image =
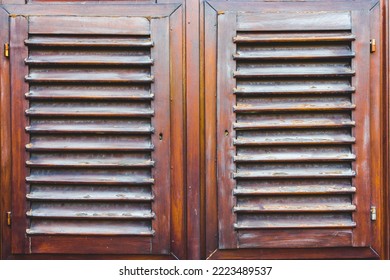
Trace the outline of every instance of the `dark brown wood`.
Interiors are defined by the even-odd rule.
[[[152,206],[154,212],[162,214],[154,219],[152,223],[152,227],[157,229],[155,237],[152,242],[152,252],[156,254],[166,254],[169,252],[170,236],[170,223],[171,203],[170,196],[171,176],[169,176],[171,163],[170,159],[171,151],[171,139],[170,135],[171,131],[170,120],[170,80],[165,76],[170,73],[169,38],[169,18],[151,19],[151,34],[152,41],[157,42],[151,52],[151,56],[155,59],[156,63],[152,66],[152,71],[156,78],[151,88],[155,95],[152,107],[156,113],[152,121],[152,125],[156,130],[151,139],[155,146],[155,149],[152,154],[152,158],[157,160],[151,175],[155,178],[154,196],[161,198],[154,201]]]
[[[303,260],[313,259],[379,259],[378,254],[370,248],[356,248],[347,247],[343,248],[323,248],[320,250],[317,248],[304,248],[282,249],[243,249],[239,251],[235,250],[218,250],[208,258],[214,260],[224,259],[237,260],[243,259],[256,260],[263,259],[267,260],[272,259],[286,260],[291,259],[305,259]]]
[[[160,147],[145,139],[160,139],[158,128],[137,121],[156,118],[155,110],[132,107],[127,104],[155,103],[159,96],[149,89],[161,80],[170,87],[169,118],[170,126],[169,163],[165,168],[171,179],[168,194],[170,223],[166,225],[166,242],[169,248],[163,255],[152,253],[154,229],[144,230],[129,219],[126,225],[120,223],[125,219],[106,224],[98,234],[88,231],[88,225],[100,220],[81,216],[77,218],[85,224],[79,228],[72,228],[65,219],[60,226],[69,232],[45,231],[56,224],[40,224],[39,230],[30,232],[32,254],[11,254],[11,227],[6,225],[5,212],[11,211],[11,186],[12,144],[10,78],[8,68],[9,58],[0,55],[0,148],[0,199],[1,259],[197,259],[207,257],[213,259],[320,259],[389,258],[390,248],[388,146],[388,90],[388,19],[389,9],[387,0],[376,1],[228,1],[210,0],[211,5],[200,0],[184,0],[183,10],[172,0],[124,0],[88,1],[88,5],[70,5],[60,2],[83,2],[78,0],[27,0],[1,0],[0,4],[23,4],[4,6],[13,16],[1,9],[1,27],[6,26],[19,15],[32,15],[31,26],[38,32],[24,42],[31,51],[25,63],[33,69],[62,67],[119,69],[123,67],[149,69],[156,66],[152,58],[144,53],[106,56],[104,50],[161,47],[149,38],[148,21],[169,20],[169,45],[164,51],[169,54],[169,70],[160,75],[142,70],[91,76],[84,72],[68,75],[67,71],[49,71],[49,75],[37,72],[25,79],[35,87],[22,93],[24,104],[32,104],[19,112],[20,119],[83,119],[94,122],[105,117],[109,123],[99,123],[93,128],[85,122],[75,126],[71,123],[33,123],[26,129],[35,139],[25,145],[26,154],[55,154],[52,158],[38,157],[19,161],[22,169],[49,169],[56,173],[65,168],[74,170],[65,176],[29,176],[28,182],[37,185],[26,197],[26,203],[91,203],[95,205],[155,203],[157,196],[145,191],[157,187],[155,180],[103,175],[78,177],[82,168],[113,171],[119,168],[130,168],[136,172],[147,169],[151,170],[160,163],[158,158],[129,160],[128,154],[157,154]],[[233,172],[246,184],[233,189],[231,193],[237,203],[234,214],[279,215],[286,210],[268,196],[283,202],[286,196],[299,201],[311,200],[313,196],[346,198],[363,193],[358,184],[339,183],[360,175],[345,168],[346,164],[358,165],[361,160],[359,154],[333,149],[361,145],[360,133],[346,134],[345,130],[360,130],[364,122],[346,118],[346,114],[359,114],[361,105],[347,100],[352,96],[364,99],[369,106],[369,157],[365,160],[372,174],[366,178],[371,190],[371,198],[363,201],[377,207],[377,221],[371,223],[354,244],[370,244],[371,247],[351,248],[353,237],[359,229],[359,224],[346,219],[343,213],[355,212],[353,206],[332,201],[325,208],[318,204],[307,207],[298,202],[288,209],[313,217],[299,225],[290,222],[294,219],[282,219],[272,226],[250,222],[234,224],[240,249],[222,251],[218,245],[218,229],[217,178],[217,157],[223,150],[217,148],[217,95],[216,77],[222,72],[217,67],[217,18],[237,11],[241,30],[226,45],[237,44],[241,48],[230,56],[242,68],[234,69],[237,80],[266,79],[278,75],[280,80],[307,77],[311,79],[326,75],[336,80],[347,79],[360,80],[360,70],[339,67],[333,64],[318,71],[315,67],[303,72],[294,68],[284,71],[283,67],[273,67],[255,74],[244,64],[269,63],[278,60],[282,63],[309,62],[359,60],[360,50],[316,48],[322,44],[335,46],[360,45],[360,37],[347,30],[354,15],[349,12],[351,4],[355,10],[372,10],[358,25],[370,30],[370,37],[377,40],[377,50],[369,55],[370,75],[369,95],[361,97],[361,89],[353,84],[331,83],[314,87],[281,83],[277,85],[243,83],[228,89],[236,103],[228,113],[249,120],[256,115],[275,115],[276,119],[239,122],[235,125],[235,134],[254,133],[251,137],[240,137],[231,141],[234,166],[271,165],[308,166],[314,162],[335,167],[339,164],[344,168],[330,168],[326,174],[311,170],[286,174],[277,168],[273,172],[286,184],[256,186],[248,177],[265,179],[274,174],[267,172]],[[302,176],[327,178],[335,177],[330,184],[294,184]],[[313,224],[319,211],[328,211],[340,211],[336,225],[332,220],[337,215]],[[85,35],[41,35],[39,29],[57,33],[63,28]],[[85,90],[72,86],[75,82],[94,84],[99,80],[103,82],[97,88]],[[39,50],[57,48],[69,49],[68,55],[56,56]],[[0,46],[9,41],[9,28],[0,28]],[[112,121],[119,118],[137,120],[133,125],[122,124],[114,128]],[[104,19],[108,15],[117,16],[118,23],[107,29]],[[267,28],[275,31],[251,33],[246,28]],[[314,121],[306,122],[294,117],[301,114],[314,117]],[[77,52],[85,47],[99,50],[91,55]],[[102,152],[108,156],[104,159],[82,155]],[[288,44],[292,49],[266,49],[279,44]],[[310,45],[314,48],[299,53],[300,44]],[[325,114],[337,114],[335,119],[320,119]],[[280,12],[285,16],[280,20],[267,21],[263,19],[275,19]],[[49,25],[43,14],[54,15]],[[96,40],[94,34],[111,34]],[[275,134],[275,125],[286,132]],[[294,133],[311,129],[323,132]],[[118,27],[122,29],[122,38],[116,36]],[[260,126],[265,132],[261,135],[255,135]],[[125,21],[135,28],[122,28]],[[293,30],[281,36],[281,29]],[[139,37],[125,37],[140,31]],[[308,154],[301,150],[302,145],[309,148]],[[68,187],[77,188],[78,192],[69,192]],[[295,13],[299,8],[310,13]],[[82,24],[86,27],[83,32],[77,27]],[[115,238],[122,241],[123,246],[114,242]],[[83,16],[84,20],[75,20],[75,16]],[[334,131],[329,135],[323,134],[325,130]],[[256,44],[266,47],[251,49]],[[285,123],[286,115],[293,121]],[[123,154],[122,158],[115,158],[115,154]],[[315,30],[299,32],[303,28]],[[266,200],[266,207],[258,207]],[[84,241],[86,246],[76,246]],[[64,24],[71,17],[73,22]],[[25,83],[21,75],[20,84]]]
[[[185,60],[186,70],[185,69],[186,76],[185,80],[186,92],[186,165],[188,172],[186,173],[187,187],[187,193],[186,197],[187,203],[186,219],[187,223],[187,257],[190,259],[199,259],[201,250],[201,232],[200,219],[202,212],[200,200],[201,189],[200,172],[200,101],[199,93],[200,89],[200,67],[199,18],[199,0],[186,1],[185,19],[186,33],[186,46],[185,50],[186,56]]]
[[[28,32],[28,23],[25,17],[19,16],[10,19],[10,53],[13,53],[10,57],[11,73],[11,99],[12,145],[12,173],[13,171],[11,186],[12,190],[12,218],[13,222],[12,231],[12,253],[18,254],[23,253],[28,253],[28,244],[29,240],[26,234],[26,230],[28,227],[28,221],[26,215],[26,209],[30,206],[24,198],[29,191],[29,186],[25,179],[28,175],[28,171],[25,167],[25,162],[30,158],[23,148],[25,144],[29,143],[29,136],[25,133],[24,128],[28,125],[28,121],[22,112],[28,108],[28,103],[22,94],[28,91],[28,84],[23,80],[23,76],[28,74],[28,69],[24,62],[24,58],[28,57],[28,48],[23,44]]]
[[[140,6],[124,8],[119,10],[112,6],[114,16],[119,15],[127,8],[126,17],[113,17],[122,21],[105,30],[110,17],[110,9],[102,16],[97,17],[95,12],[78,20],[77,25],[66,25],[67,17],[38,17],[18,16],[12,17],[13,21],[24,20],[25,28],[12,26],[12,50],[11,61],[14,80],[13,126],[17,130],[14,134],[24,138],[19,140],[15,136],[14,155],[19,159],[14,161],[13,191],[14,207],[15,235],[13,239],[15,253],[39,254],[51,253],[74,254],[148,254],[163,258],[161,254],[186,258],[185,251],[180,250],[184,245],[184,175],[183,154],[178,147],[184,148],[183,128],[184,128],[182,57],[175,57],[182,52],[183,41],[181,36],[182,24],[182,14],[172,5],[153,5],[149,11]],[[107,35],[124,37],[109,42],[105,55],[101,55],[101,48],[108,42]],[[125,47],[130,49],[125,56],[119,57],[114,54]],[[85,15],[68,6],[74,12],[68,13],[63,9],[65,15]],[[176,12],[174,18],[165,8],[171,6]],[[175,198],[175,211],[171,210],[171,197]],[[74,45],[69,39],[77,34],[78,38]],[[81,51],[83,55],[73,56],[74,51]],[[55,33],[57,38],[51,37],[45,34]],[[30,19],[30,31],[28,36],[27,25]],[[63,51],[60,56],[56,53],[60,47]],[[21,219],[29,219],[29,223],[24,224]],[[170,215],[175,215],[175,221],[171,222]],[[91,33],[106,37],[92,37]],[[126,35],[139,36],[126,39]],[[48,25],[46,19],[54,20]],[[25,51],[16,56],[18,50]],[[169,248],[172,241],[175,248]],[[123,30],[115,33],[115,28]],[[171,76],[171,82],[165,75]],[[31,190],[22,186],[31,186]],[[12,258],[8,252],[6,258]]]
[[[234,125],[235,119],[235,115],[232,109],[232,104],[235,104],[235,97],[232,91],[236,87],[235,82],[232,78],[232,73],[236,67],[235,61],[231,59],[231,54],[235,52],[235,47],[232,40],[236,33],[236,14],[232,13],[218,14],[218,32],[217,39],[219,47],[217,53],[217,114],[217,124],[216,128],[218,149],[217,156],[217,176],[218,194],[218,210],[219,232],[219,248],[237,248],[237,237],[233,227],[236,218],[231,214],[231,210],[236,203],[234,198],[231,194],[233,191],[235,183],[231,175],[235,170],[233,159],[235,152],[232,140],[235,136]]]
[[[217,108],[216,102],[217,80],[217,69],[215,66],[217,63],[217,15],[212,7],[207,2],[204,5],[205,18],[204,27],[204,39],[207,44],[204,55],[205,60],[204,65],[205,72],[204,76],[205,100],[205,170],[205,211],[207,218],[205,222],[205,232],[206,238],[205,242],[206,252],[206,257],[210,256],[218,247],[218,214],[217,195],[217,188],[214,187],[217,185],[217,139],[216,132],[217,118],[216,114]]]
[[[206,127],[211,128],[210,134],[218,133],[225,118],[229,119],[239,138],[225,128],[225,135],[232,135],[232,141],[236,147],[234,159],[236,167],[229,173],[239,184],[237,189],[221,181],[223,171],[230,163],[229,158],[217,166],[218,170],[214,173],[212,158],[206,161],[206,167],[210,174],[216,174],[218,182],[207,186],[218,189],[219,213],[235,210],[237,222],[235,228],[244,239],[238,237],[239,242],[250,242],[249,244],[239,243],[239,247],[278,247],[278,243],[266,238],[267,228],[276,230],[269,236],[277,236],[277,229],[285,229],[279,233],[290,239],[289,247],[304,247],[305,237],[301,240],[292,234],[294,228],[325,230],[317,237],[332,241],[331,229],[347,229],[349,237],[332,242],[316,240],[318,247],[370,246],[371,231],[369,218],[370,200],[370,162],[369,141],[370,129],[367,120],[360,119],[369,114],[370,96],[358,92],[369,92],[368,66],[369,62],[368,33],[360,32],[357,26],[362,26],[361,20],[369,22],[368,14],[371,7],[361,2],[357,3],[337,2],[327,7],[308,2],[303,5],[291,2],[283,3],[233,3],[211,2],[216,11],[209,10],[215,17],[222,18],[237,11],[237,28],[239,33],[221,37],[224,27],[218,21],[218,47],[219,62],[226,60],[216,68],[225,74],[230,71],[225,68],[232,56],[238,64],[233,75],[238,84],[234,91],[237,100],[228,102],[231,86],[226,86],[232,78],[221,81],[217,79],[217,92],[222,91],[227,95],[223,100],[217,99],[217,115],[221,107],[227,110],[225,114],[214,119],[213,114],[207,110],[208,104],[213,104],[213,82],[206,84]],[[322,49],[314,54],[294,52],[299,44],[336,44],[352,45],[352,49],[328,54]],[[342,79],[352,81],[352,85],[334,83],[330,86],[295,87],[289,82],[298,77],[302,80],[310,77],[315,81],[316,77],[335,81]],[[207,153],[213,155],[215,147],[220,159],[221,153],[230,154],[229,148],[223,146],[222,137],[215,143],[206,136]],[[337,63],[323,67],[319,64],[323,56],[330,58],[333,54],[333,59],[347,59],[353,62],[353,68],[341,66]],[[208,63],[208,48],[216,48],[212,38],[205,51],[205,78],[213,81],[212,63]],[[316,24],[324,25],[313,29],[326,31],[317,37],[311,30],[307,35],[308,41],[297,35],[299,29],[309,30]],[[325,149],[323,155],[317,151],[307,153],[292,147],[306,144]],[[312,182],[316,180],[323,182],[350,182],[354,184],[320,187]],[[276,43],[294,45],[290,52],[275,51]],[[330,152],[342,145],[353,147],[352,152]],[[280,30],[293,30],[293,34],[278,40]],[[214,256],[220,251],[222,259],[226,257],[220,239]],[[318,16],[314,25],[297,23],[308,21],[314,13]],[[218,223],[218,233],[227,234],[220,217]],[[271,78],[281,82],[275,86],[263,81]],[[212,203],[211,197],[217,200],[212,191],[208,191],[207,203]],[[230,206],[231,191],[238,200]],[[323,193],[315,199],[309,191],[312,187],[316,194]],[[229,37],[238,45],[237,51],[230,44]],[[280,197],[289,194],[289,199],[272,197],[267,200],[267,195]],[[310,181],[306,188],[298,183],[305,180]],[[261,39],[263,30],[273,31]],[[339,134],[352,128],[353,134]],[[298,59],[303,60],[297,68],[293,67]],[[278,188],[272,188],[272,182],[279,182]],[[333,17],[339,17],[338,21],[326,22]],[[222,189],[227,189],[225,197],[221,198]],[[300,187],[291,191],[295,181]],[[225,107],[233,109],[236,115],[231,119],[232,112]],[[286,15],[279,20],[274,18],[281,14]],[[337,31],[332,35],[328,34],[334,27]],[[306,15],[299,9],[312,11]],[[256,235],[256,229],[261,229],[263,233]],[[329,192],[332,201],[324,197]],[[215,129],[208,121],[217,123]],[[273,49],[265,49],[272,42]],[[251,230],[251,238],[244,234]],[[305,61],[316,60],[316,65]],[[311,169],[312,162],[316,162],[316,167]],[[352,195],[335,195],[339,192]],[[292,214],[283,218],[284,212]],[[276,14],[272,7],[280,9]],[[324,132],[317,136],[316,130]],[[299,131],[306,132],[298,137]],[[292,170],[279,169],[283,166]],[[356,197],[351,205],[351,197]],[[355,213],[352,221],[350,213]],[[245,10],[252,13],[239,13]],[[211,222],[214,217],[209,213]],[[324,199],[324,205],[318,199]],[[320,218],[321,213],[328,213]],[[212,236],[213,232],[205,231]],[[275,67],[270,61],[275,61]]]
[[[179,8],[171,15],[170,20],[171,27],[169,35],[170,37],[170,59],[171,63],[170,76],[171,97],[170,95],[171,117],[171,149],[172,163],[170,168],[172,180],[171,195],[171,241],[170,239],[171,252],[177,259],[186,259],[187,255],[186,248],[186,208],[186,192],[185,188],[186,184],[185,175],[185,124],[183,124],[185,113],[185,96],[183,80],[185,72],[183,68],[184,54],[182,44],[184,36],[183,18],[184,16],[183,9]]]
[[[7,225],[4,213],[11,212],[11,146],[9,145],[11,136],[11,115],[10,110],[11,106],[10,83],[10,77],[9,60],[10,59],[1,54],[0,59],[0,124],[0,187],[0,228],[1,232],[0,243],[1,259],[4,259],[11,255],[11,228]],[[2,9],[0,9],[0,19],[2,28],[0,28],[0,45],[4,47],[4,44],[9,42],[9,15]]]

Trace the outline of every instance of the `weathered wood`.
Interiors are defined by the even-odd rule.
[[[334,84],[324,85],[319,85],[315,84],[311,85],[296,85],[292,84],[286,85],[281,84],[279,85],[266,85],[251,85],[241,86],[234,89],[234,93],[241,95],[254,95],[277,94],[347,94],[355,92],[355,88],[350,86]]]
[[[291,12],[280,11],[276,13],[270,12],[266,13],[246,14],[238,15],[237,22],[237,30],[242,31],[290,31],[323,30],[327,31],[332,30],[351,30],[351,16],[350,12],[312,12],[310,13],[297,11]]]
[[[79,55],[75,56],[61,55],[30,55],[28,59],[24,60],[27,65],[92,65],[149,65],[153,64],[153,60],[146,56],[130,56],[128,57],[123,55],[119,56],[112,55],[106,56],[99,54],[94,55]]]
[[[40,47],[149,47],[153,46],[153,42],[149,39],[127,38],[104,39],[82,38],[76,37],[72,38],[64,37],[65,38],[57,37],[39,37],[37,36],[30,39],[25,40],[25,44],[29,46]]]
[[[322,32],[323,33],[307,32],[303,33],[297,32],[295,33],[291,32],[287,34],[283,35],[276,33],[269,32],[262,34],[240,34],[233,38],[234,42],[239,43],[298,43],[305,42],[303,43],[312,42],[342,42],[347,41],[347,42],[355,40],[356,36],[350,33],[346,32],[328,32],[330,33]]]
[[[288,248],[333,247],[343,247],[352,245],[351,239],[353,233],[349,230],[343,230],[323,229],[317,230],[309,229],[301,230],[287,229],[283,231],[273,230],[243,230],[239,232],[239,239],[242,244],[242,248]]]
[[[80,17],[41,17],[43,16],[35,17],[29,17],[29,34],[77,34],[82,35],[80,34],[119,35],[150,35],[150,24],[147,18],[135,17],[90,17],[86,16]]]
[[[104,73],[72,72],[34,72],[36,73],[31,73],[27,76],[25,78],[27,82],[36,83],[150,83],[155,79],[151,76],[145,73],[116,73],[108,72]]]
[[[271,187],[247,188],[242,188],[236,189],[232,193],[237,196],[247,196],[268,195],[304,195],[327,194],[344,194],[353,193],[356,191],[356,187],[332,186],[315,185],[311,186],[301,186],[296,185],[288,187],[277,187],[279,186]]]
[[[150,185],[154,183],[154,179],[140,179],[124,177],[124,176],[120,177],[98,176],[97,175],[91,176],[81,176],[75,177],[75,175],[65,176],[66,175],[61,176],[59,175],[43,176],[35,175],[26,178],[26,181],[30,183],[51,184],[64,184],[62,183],[71,184],[91,184],[114,185]]]

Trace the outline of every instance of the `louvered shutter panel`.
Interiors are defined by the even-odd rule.
[[[326,8],[326,3],[316,4],[284,3],[276,7],[268,3],[252,5],[253,10],[240,7],[237,3],[212,5],[216,12],[206,5],[206,17],[211,23],[206,29],[206,100],[216,94],[215,104],[206,102],[206,133],[215,123],[216,137],[216,171],[210,164],[205,177],[216,173],[215,192],[218,203],[218,249],[248,248],[289,248],[369,246],[370,208],[369,84],[369,31],[364,25],[369,19],[369,8],[362,3],[333,5]],[[211,62],[214,58],[216,70],[208,70]],[[213,190],[206,190],[207,194],[213,196]],[[213,74],[217,77],[215,82],[210,78]],[[213,188],[212,183],[208,183],[208,188]]]
[[[176,59],[171,57],[170,28],[180,35],[179,24],[171,25],[181,20],[179,13],[169,17],[173,10],[158,18],[142,16],[125,16],[126,11],[131,12],[132,7],[125,7],[120,16],[93,16],[15,16],[10,19],[13,146],[12,150],[13,158],[13,253],[157,254],[168,254],[170,250],[170,226],[171,192],[177,185],[177,179],[172,179],[170,171],[175,166],[176,177],[181,177],[171,157],[171,144],[175,143],[180,153],[181,139],[171,139],[172,130],[178,136],[177,129],[171,129],[171,96],[181,100],[180,83],[170,84],[170,72],[175,71],[176,79],[181,80],[181,69],[173,69],[180,60],[180,48]],[[176,123],[182,122],[180,111]]]

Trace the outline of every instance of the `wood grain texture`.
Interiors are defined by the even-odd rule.
[[[204,70],[205,112],[205,179],[205,211],[206,217],[205,221],[206,249],[206,257],[212,254],[218,247],[218,217],[217,192],[217,139],[216,134],[217,118],[216,114],[217,102],[216,98],[217,82],[217,13],[207,2],[204,7],[205,14],[204,41],[205,39]]]
[[[269,31],[280,31],[315,30],[347,30],[351,28],[351,16],[349,12],[316,12],[308,13],[304,11],[302,12],[284,12],[273,13],[261,13],[249,15],[244,14],[237,17],[237,31],[260,31],[264,30]]]
[[[152,252],[158,254],[165,254],[169,253],[170,235],[170,226],[171,199],[170,195],[171,191],[171,181],[170,170],[171,162],[170,158],[171,154],[171,135],[170,116],[171,112],[170,99],[170,80],[166,78],[170,71],[169,64],[169,18],[164,18],[151,21],[152,40],[157,43],[151,51],[151,56],[155,59],[156,63],[152,66],[152,71],[156,77],[155,82],[152,86],[152,90],[155,94],[155,98],[152,105],[155,111],[155,116],[152,120],[152,125],[156,128],[156,132],[152,136],[151,140],[155,147],[151,157],[156,159],[155,167],[152,172],[152,175],[155,179],[155,187],[153,190],[154,195],[160,199],[154,201],[153,206],[153,211],[161,214],[153,220],[152,225],[153,229],[156,229],[156,234],[152,242]]]
[[[23,79],[23,75],[28,74],[28,68],[25,64],[23,58],[28,57],[28,48],[23,44],[28,32],[28,23],[26,18],[20,16],[11,19],[10,26],[10,44],[11,84],[11,106],[12,135],[12,168],[13,172],[18,171],[18,174],[13,173],[11,184],[12,192],[12,216],[13,221],[12,232],[12,253],[28,253],[28,239],[25,232],[28,226],[26,214],[26,210],[29,206],[27,202],[24,198],[29,191],[29,186],[25,179],[29,173],[25,166],[25,161],[30,157],[22,147],[29,142],[29,137],[23,129],[28,124],[28,120],[23,113],[28,107],[28,103],[22,95],[28,91],[28,85]]]
[[[199,92],[200,86],[200,62],[199,21],[200,1],[194,0],[185,2],[185,38],[186,42],[185,51],[185,76],[186,98],[186,165],[188,172],[186,173],[187,187],[187,196],[186,194],[187,206],[186,218],[187,224],[187,255],[188,259],[199,259],[201,251],[201,234],[200,220],[201,214],[200,189],[201,185],[200,178],[200,102]]]
[[[356,137],[356,143],[353,147],[353,151],[359,157],[358,161],[352,163],[353,169],[356,170],[357,176],[353,179],[353,183],[358,187],[353,202],[358,207],[353,217],[357,224],[357,228],[353,231],[353,246],[366,246],[370,244],[371,227],[369,209],[370,209],[371,185],[371,181],[370,158],[371,154],[370,145],[370,125],[369,118],[371,105],[369,95],[356,93],[353,97],[353,100],[356,104],[359,111],[352,112],[352,117],[356,122],[357,126],[351,130],[353,134],[361,137]],[[370,92],[370,82],[367,78],[369,75],[369,68],[363,65],[369,65],[370,54],[369,49],[369,35],[368,29],[361,28],[362,22],[369,22],[369,11],[354,11],[352,14],[352,28],[353,32],[359,32],[359,38],[352,44],[353,48],[357,55],[353,61],[352,67],[355,67],[359,74],[352,78],[352,84],[357,88],[359,88],[359,92]]]
[[[300,228],[307,230],[324,230],[323,241],[319,246],[370,246],[369,242],[356,240],[369,233],[370,227],[366,222],[369,199],[368,190],[367,183],[370,177],[366,160],[369,156],[368,147],[362,148],[367,142],[363,132],[356,133],[365,127],[364,116],[368,116],[369,96],[358,92],[369,92],[368,85],[368,68],[367,33],[358,31],[356,14],[367,15],[363,20],[368,21],[369,4],[340,2],[325,8],[324,4],[307,2],[303,5],[291,2],[285,3],[242,3],[235,5],[229,3],[213,2],[212,6],[218,11],[219,17],[238,11],[238,25],[242,19],[242,25],[232,37],[237,49],[231,48],[231,57],[238,63],[234,75],[237,85],[233,90],[237,101],[229,103],[236,115],[231,122],[236,132],[232,139],[238,153],[234,156],[236,172],[231,172],[238,185],[233,192],[238,204],[233,208],[237,216],[235,227],[242,234],[248,231],[279,229],[281,234]],[[345,15],[345,25],[334,30],[332,35],[333,24],[343,24],[343,20],[328,23],[324,16],[323,27],[316,26],[317,34],[311,30],[298,35],[300,31],[312,27],[293,28],[299,20],[306,21],[314,14],[328,14],[330,18]],[[291,25],[282,26],[272,8],[279,9],[279,13],[297,14],[296,18],[290,17]],[[333,243],[332,234],[326,237],[326,233],[338,228],[350,233],[347,238],[341,237]],[[261,246],[279,247],[278,243],[265,239]],[[221,148],[219,139],[216,151],[229,153],[229,149]],[[321,64],[322,58],[332,56],[332,61],[327,60],[328,64]],[[263,16],[272,23],[252,20]],[[229,43],[217,41],[224,47],[223,53],[229,47]],[[217,87],[226,88],[226,81],[217,83]],[[240,240],[251,240],[250,246],[255,246],[257,238]],[[291,235],[291,240],[297,241],[296,246],[305,246]],[[270,33],[261,32],[268,23]],[[361,164],[366,166],[366,173],[359,169]],[[227,251],[217,249],[216,255]],[[273,24],[278,25],[277,31],[272,29]],[[287,192],[288,199],[281,198]],[[279,30],[289,29],[285,34]],[[239,243],[240,248],[248,245]],[[219,23],[218,30],[223,30]],[[226,136],[231,133],[226,129]],[[319,184],[313,184],[317,179]]]
[[[186,168],[185,163],[185,125],[183,122],[185,114],[185,102],[184,79],[185,69],[183,69],[184,55],[183,45],[184,34],[183,19],[184,15],[182,6],[170,16],[170,31],[169,35],[170,39],[170,79],[171,133],[171,155],[172,159],[171,170],[172,183],[171,192],[171,241],[170,245],[172,254],[179,259],[186,259],[187,255],[186,246],[186,193],[185,186],[186,188],[185,172]]]
[[[181,14],[177,13],[173,21],[172,40],[169,35],[171,18],[164,16],[155,20],[149,16],[167,12],[166,7],[178,7],[173,5],[154,5],[152,9],[139,17],[127,17],[147,10],[142,7],[128,8],[129,12],[121,23],[108,33],[102,29],[111,16],[96,17],[96,13],[80,18],[81,22],[62,32],[61,20],[70,18],[46,16],[33,17],[30,36],[22,32],[17,41],[23,37],[20,45],[31,51],[18,57],[25,70],[29,66],[30,73],[19,71],[20,84],[29,83],[30,87],[25,88],[20,99],[29,106],[15,106],[15,112],[30,122],[19,126],[20,135],[30,135],[32,139],[14,147],[29,154],[31,158],[21,158],[25,165],[22,169],[32,174],[14,178],[25,178],[31,189],[26,196],[18,198],[31,205],[31,209],[26,207],[22,216],[30,218],[30,226],[21,233],[32,241],[31,246],[25,245],[26,253],[100,254],[104,255],[113,254],[140,254],[140,258],[145,258],[145,254],[155,254],[149,258],[165,258],[160,254],[171,255],[170,241],[176,242],[176,252],[183,246],[183,233],[184,202],[182,198],[175,201],[177,212],[170,212],[170,197],[183,196],[184,154],[176,149],[176,155],[170,154],[170,147],[183,146],[183,98],[182,59],[178,58],[174,64],[170,64],[170,57],[182,51],[182,38],[173,33],[181,29]],[[57,21],[47,30],[38,23],[46,19]],[[170,214],[177,215],[175,223],[170,222]],[[122,13],[113,6],[113,15]],[[80,244],[85,241],[89,244],[84,250]],[[177,98],[173,104],[174,111],[169,103],[172,98]],[[45,77],[49,72],[60,78]],[[149,38],[151,20],[154,31]],[[172,83],[164,78],[172,74]],[[157,80],[151,77],[151,72],[155,72]],[[175,178],[172,188],[170,183],[171,177]],[[176,139],[170,143],[171,133]],[[171,121],[176,127],[171,130]],[[15,258],[23,258],[16,253]],[[51,31],[57,35],[48,35]]]
[[[231,194],[235,186],[235,182],[232,177],[232,173],[236,170],[232,159],[236,152],[232,142],[235,137],[235,133],[233,123],[235,123],[235,115],[232,109],[232,105],[235,104],[235,97],[232,92],[236,84],[232,77],[232,73],[236,68],[236,64],[231,55],[235,52],[235,46],[232,40],[236,33],[236,13],[225,13],[218,16],[218,33],[217,38],[218,42],[217,63],[217,128],[217,141],[218,145],[217,162],[218,205],[219,241],[219,248],[237,248],[237,238],[236,233],[233,228],[235,221],[235,217],[232,213],[231,210],[235,204],[235,199]]]
[[[29,34],[70,34],[74,35],[89,34],[110,35],[108,34],[122,35],[150,35],[150,27],[149,22],[146,18],[138,17],[117,17],[111,18],[109,22],[103,17],[89,17],[85,16],[77,18],[73,17],[29,17]]]
[[[0,113],[0,190],[0,213],[11,212],[11,153],[12,153],[10,144],[11,142],[11,109],[10,78],[9,59],[2,55],[0,57]],[[1,233],[0,242],[0,258],[3,259],[7,258],[11,253],[11,229],[6,222],[5,215],[0,215],[0,229]],[[6,13],[4,9],[0,8],[0,19],[2,28],[0,30],[0,43],[2,46],[9,41],[9,20],[8,13]]]

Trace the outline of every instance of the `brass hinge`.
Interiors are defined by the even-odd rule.
[[[370,42],[370,52],[373,53],[376,51],[376,41],[375,39],[371,39]]]
[[[4,55],[5,57],[9,57],[9,43],[5,43],[4,46]]]
[[[371,211],[370,209],[371,215],[371,219],[372,221],[376,221],[377,217],[377,213],[376,208],[375,206],[371,206]]]
[[[11,212],[7,212],[6,215],[7,213],[7,225],[10,226],[11,226]]]

